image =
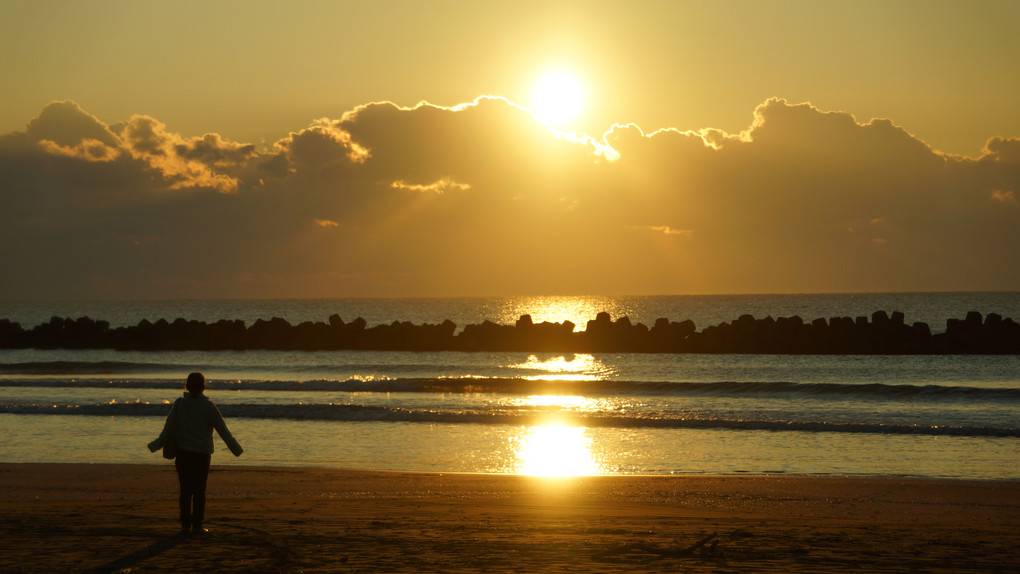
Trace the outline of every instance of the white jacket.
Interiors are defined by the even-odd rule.
[[[153,453],[164,446],[169,432],[175,428],[179,450],[210,454],[214,452],[212,432],[214,428],[233,454],[239,457],[244,450],[230,433],[219,410],[214,403],[203,394],[196,398],[186,391],[183,397],[175,402],[158,438],[147,446]]]

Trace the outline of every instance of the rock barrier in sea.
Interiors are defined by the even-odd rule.
[[[945,331],[933,334],[927,323],[906,324],[903,312],[876,311],[872,316],[820,318],[808,322],[797,316],[757,319],[749,315],[698,331],[692,321],[673,322],[662,317],[650,327],[624,317],[612,320],[608,313],[600,313],[580,332],[570,321],[534,323],[529,315],[522,315],[515,325],[501,325],[489,321],[465,326],[459,334],[453,321],[418,325],[400,321],[369,327],[362,317],[346,323],[336,314],[324,322],[304,322],[294,326],[283,318],[259,319],[249,326],[239,320],[222,320],[212,323],[183,319],[150,321],[145,319],[133,326],[111,328],[108,322],[84,317],[76,319],[56,317],[29,330],[7,319],[0,319],[0,348],[35,348],[153,350],[388,350],[429,351],[508,351],[582,353],[605,352],[790,354],[1020,354],[1020,325],[1009,318],[972,311],[963,319],[947,319]]]

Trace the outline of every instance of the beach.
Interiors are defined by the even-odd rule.
[[[513,475],[379,472],[313,468],[213,466],[209,479],[206,537],[176,538],[177,479],[172,465],[0,464],[0,572],[596,572],[639,571],[686,572],[1014,572],[1020,564],[1020,483],[1013,481],[963,481],[883,477],[711,476],[612,476],[547,479]]]

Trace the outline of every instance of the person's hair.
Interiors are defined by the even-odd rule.
[[[203,374],[199,372],[194,372],[189,374],[187,379],[186,386],[187,390],[194,395],[202,394],[205,388],[205,378]]]

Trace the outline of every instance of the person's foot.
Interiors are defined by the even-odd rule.
[[[209,533],[208,529],[203,527],[197,526],[192,528],[192,535],[197,536],[203,536]]]
[[[184,527],[173,537],[178,538],[185,538],[189,536],[189,532],[188,528]]]

